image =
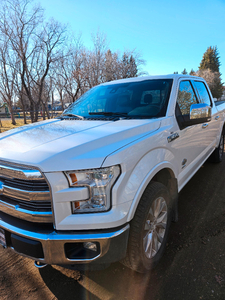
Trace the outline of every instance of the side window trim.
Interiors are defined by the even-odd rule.
[[[193,80],[189,80],[195,95],[197,102],[197,103],[201,103],[200,100],[200,98],[197,90],[193,82]]]

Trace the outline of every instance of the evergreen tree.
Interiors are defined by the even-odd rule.
[[[211,86],[211,90],[213,97],[218,98],[222,97],[223,91],[223,85],[221,81],[221,74],[219,71],[220,64],[218,51],[217,47],[214,47],[210,46],[206,51],[203,56],[202,60],[199,67],[199,72],[197,73],[201,74],[203,70],[204,71],[207,71],[214,74],[210,76],[207,75],[207,79],[206,77],[205,79],[209,85],[209,83],[207,80],[208,76],[210,78],[214,77],[213,82],[214,83],[210,82]],[[204,77],[203,74],[202,77]]]
[[[120,77],[125,78],[129,78],[128,72],[129,66],[129,58],[127,54],[125,53],[124,53],[122,58],[121,65],[121,74],[122,76]]]
[[[124,53],[122,58],[121,65],[121,76],[122,78],[126,78],[137,77],[137,75],[138,71],[136,62],[134,57],[131,54],[130,56],[126,53]]]
[[[196,73],[192,68],[189,74],[189,75],[194,76],[196,76]]]
[[[104,76],[104,82],[108,82],[114,80],[119,79],[121,78],[120,69],[120,60],[117,53],[112,53],[110,49],[109,48],[105,55],[105,63],[103,72]]]
[[[105,80],[103,81],[107,82],[112,81],[114,79],[113,68],[113,58],[112,53],[110,49],[109,48],[105,55],[105,71],[104,69]]]
[[[199,70],[204,70],[209,69],[214,72],[219,72],[220,63],[219,58],[218,51],[217,47],[211,47],[210,45],[206,51],[203,56],[202,60],[199,67]]]
[[[187,75],[188,73],[185,67],[184,69],[181,73],[184,75]]]
[[[135,59],[131,54],[129,61],[129,77],[137,77],[137,71],[138,73],[137,66],[135,60]]]

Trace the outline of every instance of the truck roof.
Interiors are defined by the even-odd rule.
[[[159,75],[145,76],[129,78],[116,80],[104,83],[102,84],[105,85],[116,84],[130,82],[138,82],[147,80],[160,79],[177,79],[181,78],[196,79],[203,79],[200,77],[188,75],[178,74],[169,74],[167,75]]]

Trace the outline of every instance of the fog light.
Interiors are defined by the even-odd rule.
[[[92,242],[85,242],[84,244],[83,242],[83,247],[90,250],[97,252],[97,244]]]

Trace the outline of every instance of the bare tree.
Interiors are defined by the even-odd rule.
[[[24,122],[24,124],[27,124],[27,119],[26,112],[29,111],[29,99],[28,99],[25,91],[18,75],[15,78],[14,85],[15,83],[15,97],[17,100],[18,106],[23,108],[22,109]]]
[[[51,107],[51,115],[48,109],[49,117],[52,118],[53,118],[53,110],[55,103],[55,97],[54,97],[57,90],[56,87],[55,74],[56,76],[56,67],[53,67],[49,73],[49,75],[47,81],[47,85],[48,89],[46,90],[47,92],[47,96],[46,94],[45,98],[48,101],[46,105]]]
[[[44,23],[43,10],[39,5],[33,6],[33,0],[2,0],[3,5],[0,11],[0,42],[3,46],[0,52],[2,65],[0,74],[2,85],[0,85],[1,94],[9,103],[9,110],[13,109],[13,100],[19,101],[22,107],[24,115],[24,123],[26,123],[26,112],[29,102],[29,110],[32,123],[38,120],[38,112],[42,109],[44,119],[46,114],[50,117],[48,110],[48,100],[53,102],[56,95],[55,91],[56,89],[63,109],[65,101],[74,102],[81,95],[89,89],[98,84],[115,79],[131,77],[140,75],[139,68],[144,62],[136,51],[126,51],[121,59],[117,52],[113,53],[109,50],[106,53],[107,45],[107,40],[105,34],[98,32],[92,35],[93,47],[90,51],[82,45],[80,37],[74,38],[69,37],[70,45],[67,47],[66,38],[66,27],[62,25],[54,20]]]
[[[0,47],[0,94],[3,101],[3,102],[7,103],[8,108],[11,116],[12,122],[13,125],[17,124],[16,123],[14,115],[13,104],[13,102],[15,94],[15,82],[17,74],[15,66],[17,65],[16,57],[12,54],[12,50],[11,52],[8,37],[4,36],[1,38]]]
[[[208,69],[201,69],[197,71],[196,76],[197,76],[201,77],[205,79],[212,93],[213,97],[218,98],[222,97],[221,96],[221,93],[219,89],[218,91],[218,86],[220,86],[222,87],[220,76],[220,73],[218,72],[213,72],[212,70]]]
[[[36,103],[35,117],[35,121],[37,121],[38,115],[38,108],[41,102],[44,105],[42,97],[43,88],[44,88],[45,79],[49,71],[51,64],[58,60],[62,59],[63,55],[60,47],[65,40],[65,36],[64,35],[65,31],[65,27],[60,25],[57,21],[51,20],[51,22],[46,24],[43,31],[38,35],[38,42],[41,52],[35,52],[35,66],[30,72],[32,80],[35,84],[38,91],[38,97]],[[32,77],[32,70],[35,70],[35,74]]]
[[[37,28],[39,24],[38,22],[42,21],[42,11],[40,7],[36,6],[30,12],[28,8],[31,2],[32,1],[26,0],[13,0],[12,2],[5,0],[3,8],[1,12],[0,25],[1,34],[9,39],[13,55],[18,57],[20,61],[20,65],[17,71],[20,75],[20,78],[22,83],[23,89],[26,93],[29,100],[32,112],[31,114],[33,119],[34,101],[32,97],[31,87],[31,83],[29,79],[29,58],[33,56],[36,49],[37,45],[35,45],[36,41],[33,41],[33,37],[35,36]]]
[[[75,101],[78,97],[86,91],[86,87],[88,84],[89,88],[93,85],[89,80],[91,77],[89,72],[90,70],[89,60],[87,58],[88,54],[81,41],[81,34],[76,37],[72,37],[71,44],[67,52],[61,60],[57,62],[56,68],[57,72],[55,72],[55,83],[59,96],[62,107],[64,108],[64,100],[71,103]]]
[[[63,58],[58,61],[56,66],[55,67],[55,73],[53,74],[54,82],[55,87],[57,92],[58,93],[60,102],[61,102],[62,110],[64,110],[64,105],[63,101],[65,90],[65,84],[66,84],[64,76],[62,76],[62,71],[64,68],[64,60]],[[52,105],[53,107],[53,104]]]
[[[88,86],[88,88],[91,88],[103,82],[104,82],[104,66],[107,43],[106,35],[98,31],[96,34],[92,34],[93,48],[93,50],[87,50],[87,49],[83,52],[84,58],[83,65],[83,69],[86,82]]]
[[[64,106],[63,101],[65,94],[66,93],[69,99],[69,102],[75,102],[78,96],[79,91],[80,93],[81,86],[83,83],[83,75],[82,66],[83,56],[81,50],[74,47],[74,48],[70,50],[69,54],[64,56],[58,63],[56,78],[56,87],[59,94],[62,107]]]
[[[53,20],[45,24],[43,22],[43,11],[40,6],[30,7],[31,1],[29,0],[14,0],[10,1],[6,0],[4,9],[1,15],[0,29],[2,34],[8,37],[11,44],[12,49],[17,55],[19,57],[21,66],[18,70],[24,91],[25,91],[30,102],[30,110],[32,122],[38,120],[38,112],[40,104],[43,104],[42,96],[45,80],[50,68],[51,64],[60,58],[62,54],[60,47],[65,40],[65,35],[66,27]]]

